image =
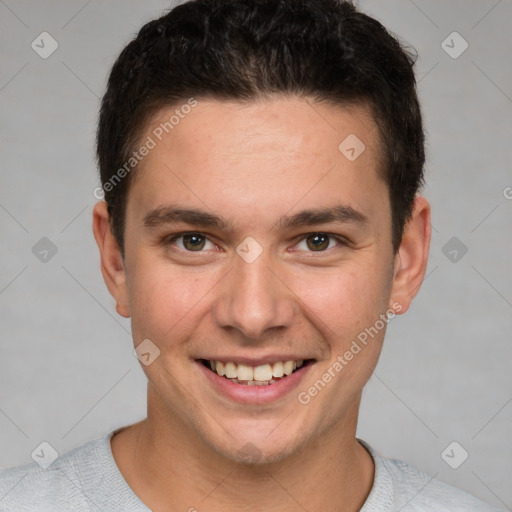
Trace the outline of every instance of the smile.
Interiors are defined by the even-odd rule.
[[[252,359],[241,356],[233,361],[225,359],[221,361],[211,355],[207,358],[196,359],[196,367],[210,385],[214,393],[239,403],[248,404],[268,404],[288,397],[294,397],[294,392],[300,383],[315,365],[317,359],[288,359],[286,355],[270,357],[263,357],[259,359]]]
[[[203,364],[221,377],[224,377],[233,383],[249,386],[265,386],[273,384],[281,379],[290,375],[303,366],[305,360],[290,360],[255,366],[253,366],[231,362],[224,362],[212,360],[202,360]]]

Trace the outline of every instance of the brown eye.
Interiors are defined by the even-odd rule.
[[[199,251],[203,249],[205,244],[206,238],[199,234],[186,234],[182,236],[183,240],[183,245],[187,250],[194,251]]]
[[[313,251],[323,251],[329,247],[330,237],[329,235],[322,233],[310,234],[306,239],[306,243],[308,248]]]

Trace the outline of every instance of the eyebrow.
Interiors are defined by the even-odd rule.
[[[183,223],[199,226],[210,227],[215,227],[221,229],[228,230],[232,230],[232,225],[220,216],[199,209],[187,208],[176,205],[160,206],[150,211],[144,216],[143,225],[149,227],[157,227],[168,224]]]
[[[168,224],[183,223],[195,226],[217,228],[221,230],[233,231],[234,225],[221,216],[199,209],[182,207],[178,205],[164,205],[151,210],[144,216],[143,225],[150,228],[163,226]],[[274,229],[287,229],[333,222],[357,224],[361,225],[368,222],[368,217],[361,212],[347,205],[340,204],[329,207],[303,210],[291,216],[285,215],[279,218],[275,224]]]
[[[335,206],[316,209],[307,209],[291,216],[284,216],[279,219],[276,224],[279,229],[286,229],[334,222],[345,223],[349,223],[362,225],[368,223],[368,217],[361,212],[347,205],[335,205]]]

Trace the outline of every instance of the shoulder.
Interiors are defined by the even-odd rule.
[[[47,468],[41,467],[34,462],[19,466],[0,470],[0,511],[31,510],[59,510],[60,505],[64,505],[64,502],[76,504],[78,510],[88,510],[84,505],[84,497],[79,496],[79,487],[74,486],[73,482],[77,474],[72,466],[87,454],[91,455],[91,443],[86,444],[58,458]],[[88,464],[95,463],[90,458]]]
[[[49,467],[43,468],[34,462],[19,466],[0,470],[0,511],[43,510],[48,511],[67,510],[72,503],[74,510],[86,511],[93,510],[90,500],[94,499],[87,496],[84,484],[88,487],[101,471],[101,464],[105,457],[105,438],[101,438],[86,443],[57,458]]]
[[[52,503],[52,497],[61,496],[68,497],[71,491],[66,484],[59,470],[49,468],[45,470],[29,463],[25,465],[7,469],[0,469],[0,512],[30,510],[45,510],[45,507]],[[52,510],[57,510],[58,503],[53,503],[56,507]]]
[[[404,512],[442,511],[459,512],[494,512],[498,510],[470,494],[437,479],[402,461],[394,459],[384,459],[384,464],[391,475],[397,489],[409,498],[409,502],[404,508]]]
[[[443,482],[435,478],[403,461],[382,457],[371,447],[363,441],[359,440],[370,451],[375,463],[375,471],[374,484],[366,502],[361,512],[372,512],[376,510],[400,510],[404,512],[498,512],[499,509],[493,507],[464,491]]]
[[[60,511],[88,511],[107,510],[111,512],[115,510],[147,510],[135,497],[117,469],[110,447],[112,432],[104,437],[90,441],[60,456],[46,470],[34,462],[12,468],[0,469],[0,512],[35,511],[55,512]],[[112,499],[116,500],[112,507]]]

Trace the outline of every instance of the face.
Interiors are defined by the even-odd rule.
[[[156,144],[143,159],[127,198],[124,265],[110,288],[117,301],[120,314],[131,317],[135,347],[149,339],[151,364],[142,365],[149,382],[149,403],[157,418],[228,459],[278,461],[330,435],[354,429],[362,389],[377,362],[387,324],[393,314],[405,311],[409,302],[395,292],[400,257],[393,254],[391,239],[391,213],[387,186],[381,175],[378,130],[364,107],[344,108],[283,97],[247,104],[202,100],[163,137],[161,127],[177,109],[161,110],[141,140],[153,139]]]

